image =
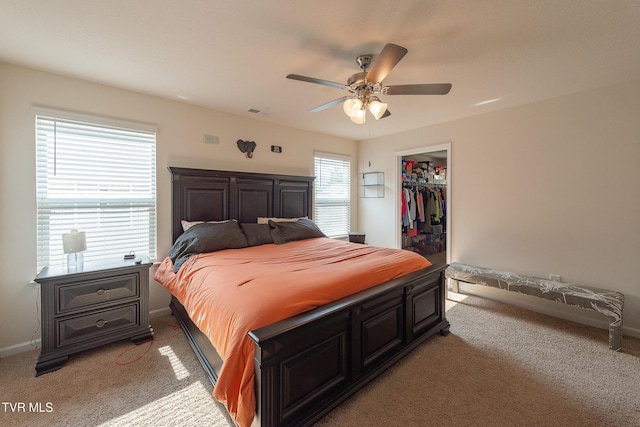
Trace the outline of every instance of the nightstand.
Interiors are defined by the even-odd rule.
[[[133,260],[118,260],[100,263],[86,263],[83,267],[76,269],[69,269],[65,266],[53,267],[45,267],[34,280],[41,285],[41,309],[42,349],[36,365],[36,376],[60,369],[71,354],[123,339],[130,339],[136,344],[152,340],[153,332],[149,322],[148,296],[149,270],[151,263],[147,257],[142,257],[142,262],[138,265]]]

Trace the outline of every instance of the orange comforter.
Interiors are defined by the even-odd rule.
[[[212,395],[227,406],[228,411],[242,427],[250,425],[255,413],[253,343],[248,336],[249,331],[256,329],[429,266],[429,262],[415,253],[346,242],[324,238],[315,238],[279,245],[270,244],[240,249],[232,249],[196,255],[187,260],[175,275],[171,260],[167,257],[160,265],[154,278],[170,291],[183,305],[196,326],[207,335],[224,362]]]

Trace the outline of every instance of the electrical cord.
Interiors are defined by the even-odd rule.
[[[116,358],[114,363],[119,366],[125,366],[136,362],[142,359],[146,353],[150,350],[154,342],[165,341],[170,340],[174,338],[179,335],[182,331],[179,324],[172,324],[162,320],[158,321],[166,324],[170,326],[172,330],[176,332],[169,336],[160,338],[155,338],[151,340],[140,344],[133,347],[128,348],[122,351]],[[145,345],[144,351],[136,357],[128,361],[121,361],[121,358],[129,352],[140,348]]]

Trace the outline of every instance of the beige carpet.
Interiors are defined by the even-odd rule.
[[[0,409],[0,425],[27,426],[233,426],[224,408],[211,397],[212,385],[202,369],[185,337],[171,315],[152,320],[156,341],[135,346],[127,340],[71,356],[62,369],[36,378],[34,368],[39,351],[34,351],[0,360],[0,397],[3,402],[26,403],[26,412],[13,412]],[[29,403],[41,403],[46,411],[48,401],[53,410],[49,412],[29,412]]]
[[[447,302],[451,333],[448,337],[434,337],[319,422],[320,426],[640,426],[640,340],[624,337],[622,353],[608,350],[607,331],[556,319],[488,300],[449,293],[453,301]],[[168,316],[153,320],[157,341],[136,347],[125,341],[72,356],[61,370],[35,378],[33,374],[38,350],[0,360],[0,418],[0,425],[43,426],[135,425],[140,426],[232,426],[223,408],[210,397],[211,385],[200,367],[183,334],[172,327],[173,317]],[[10,412],[21,403],[25,405],[25,411]],[[39,404],[42,412],[33,412]]]

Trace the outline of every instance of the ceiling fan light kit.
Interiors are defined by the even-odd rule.
[[[380,101],[376,98],[369,102],[367,107],[376,120],[378,120],[383,116],[387,109],[387,104]]]
[[[352,98],[345,100],[343,104],[343,109],[345,113],[348,117],[353,118],[357,114],[359,110],[361,110],[363,105],[361,101],[359,99],[355,98]]]
[[[339,98],[314,108],[309,112],[318,112],[343,102],[343,109],[346,115],[356,124],[364,124],[366,120],[366,111],[369,110],[376,120],[387,117],[392,114],[387,110],[387,104],[382,101],[375,95],[446,95],[452,87],[451,83],[402,85],[392,86],[382,86],[382,81],[405,55],[408,51],[404,47],[389,43],[385,45],[383,49],[374,62],[372,55],[361,55],[356,58],[357,63],[363,71],[352,75],[347,80],[347,84],[342,84],[330,81],[294,74],[286,75],[290,79],[329,86],[349,91],[352,95]]]
[[[365,109],[361,109],[357,111],[357,112],[352,118],[351,116],[351,121],[357,124],[364,124],[366,121],[366,111]]]
[[[350,98],[344,101],[343,106],[344,113],[355,123],[360,124],[366,123],[366,110],[370,110],[369,111],[377,121],[383,116],[387,109],[387,104],[380,101],[378,97],[373,97],[365,94],[362,98]]]

